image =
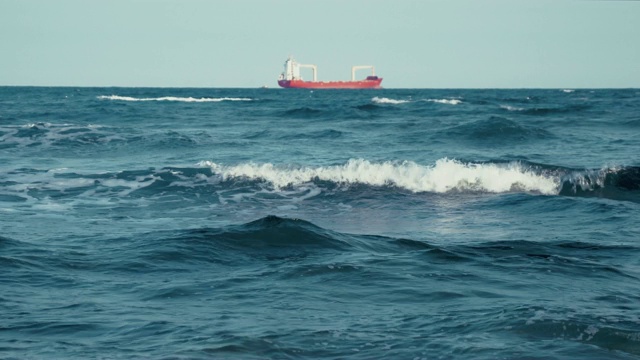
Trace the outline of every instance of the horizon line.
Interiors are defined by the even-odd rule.
[[[559,87],[530,87],[526,86],[522,87],[383,87],[375,89],[285,89],[277,86],[271,87],[256,86],[252,87],[224,86],[141,86],[119,85],[0,85],[0,87],[10,87],[17,88],[21,87],[30,88],[113,88],[172,89],[248,89],[271,90],[275,89],[291,91],[308,90],[355,90],[360,91],[365,90],[369,91],[386,90],[453,90],[457,89],[474,90],[526,90],[549,90],[560,89],[605,90],[609,89],[613,90],[628,89],[640,89],[640,86],[600,87],[565,86]]]

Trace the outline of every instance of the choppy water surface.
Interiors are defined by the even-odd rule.
[[[0,87],[0,256],[0,358],[313,358],[342,359],[401,358],[410,359],[487,358],[630,359],[640,357],[640,90],[347,90],[64,88]]]

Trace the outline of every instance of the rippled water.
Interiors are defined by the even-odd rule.
[[[0,326],[0,358],[361,358],[501,358],[630,359],[640,356],[640,140],[640,90],[333,90],[82,88],[4,87],[0,89],[0,303],[4,320]]]

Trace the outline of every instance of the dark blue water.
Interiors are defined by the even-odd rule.
[[[640,357],[640,90],[341,90],[78,88],[2,87],[0,97],[0,359],[166,358],[319,359],[497,359],[630,359]]]

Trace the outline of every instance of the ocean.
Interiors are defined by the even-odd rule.
[[[271,89],[0,87],[0,359],[638,359],[640,354],[640,92],[636,89],[449,89],[311,90]]]

